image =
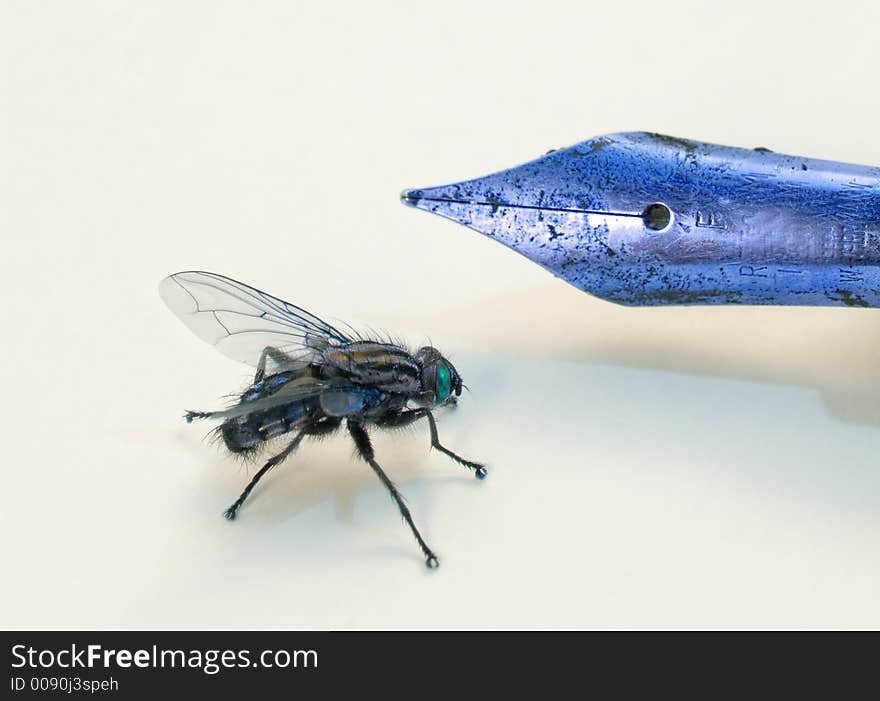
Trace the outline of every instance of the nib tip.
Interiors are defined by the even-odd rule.
[[[400,197],[402,203],[411,207],[416,207],[419,201],[423,196],[423,191],[415,189],[417,190],[405,190],[401,192]]]

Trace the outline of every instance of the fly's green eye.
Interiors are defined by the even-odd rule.
[[[435,392],[436,400],[439,402],[445,401],[449,396],[451,389],[451,376],[449,368],[444,364],[440,364],[437,369],[436,376],[436,388]]]

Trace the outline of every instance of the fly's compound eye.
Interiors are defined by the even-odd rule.
[[[451,373],[449,367],[444,363],[439,363],[436,370],[435,397],[437,402],[444,402],[449,397],[451,390]]]

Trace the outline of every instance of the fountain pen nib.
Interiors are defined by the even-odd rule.
[[[488,176],[437,187],[406,190],[400,195],[405,204],[451,219],[500,242],[582,290],[610,301],[635,306],[671,304],[762,304],[880,306],[880,169],[779,154],[762,149],[740,149],[643,132],[604,135],[545,155],[533,161]]]

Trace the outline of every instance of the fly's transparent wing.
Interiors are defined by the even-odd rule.
[[[350,339],[337,329],[319,318],[296,306],[247,285],[214,273],[194,271],[175,273],[164,280],[159,285],[160,295],[171,310],[200,338],[213,345],[223,354],[235,360],[257,366],[264,349],[271,346],[290,356],[311,352],[323,346],[349,343]]]

